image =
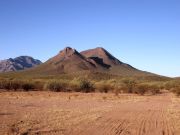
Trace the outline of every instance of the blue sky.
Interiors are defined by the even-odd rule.
[[[58,53],[62,49],[67,46],[70,46],[80,51],[99,46],[103,47],[106,49],[116,57],[122,61],[130,64],[136,68],[168,76],[180,76],[180,5],[180,0],[0,0],[0,59],[5,59],[10,57],[14,57],[22,55],[29,55],[44,61]]]

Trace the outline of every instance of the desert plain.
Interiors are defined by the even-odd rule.
[[[39,91],[21,92],[10,92],[2,91],[0,94],[0,135],[64,135],[180,135],[180,99],[173,94],[167,91],[164,91],[160,94],[152,96],[153,95],[147,95],[143,96],[132,94],[119,94],[117,95],[113,93],[85,93],[71,92],[71,93]]]

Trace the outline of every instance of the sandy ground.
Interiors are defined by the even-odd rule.
[[[89,135],[180,135],[180,99],[175,97],[172,93],[165,93],[155,96],[142,96],[122,94],[121,95],[94,93],[85,94],[81,93],[64,93],[42,92],[0,92],[0,135],[32,135],[36,134],[39,135],[43,134],[52,135]]]

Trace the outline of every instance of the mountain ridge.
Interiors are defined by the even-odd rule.
[[[105,49],[101,47],[96,47],[98,48],[90,49],[86,50],[81,52],[80,53],[86,57],[90,57],[88,58],[94,57],[98,57],[103,59],[104,63],[113,66],[111,65],[115,65],[122,64],[122,62],[120,61],[111,54],[106,50]]]
[[[70,47],[65,47],[64,49],[60,51],[53,57],[49,59],[45,62],[31,68],[29,68],[25,70],[21,70],[21,72],[15,73],[12,74],[16,75],[14,74],[21,76],[21,75],[32,76],[56,76],[65,74],[71,76],[91,76],[91,74],[95,74],[93,76],[97,75],[98,78],[98,73],[113,76],[125,76],[129,77],[134,76],[156,76],[158,75],[148,72],[139,70],[129,64],[123,62],[118,59],[106,50],[104,48],[100,47],[79,52],[77,50]]]
[[[20,57],[6,59],[4,60],[0,60],[0,72],[5,72],[16,71],[23,70],[34,67],[41,64],[42,62],[39,60],[32,58],[34,57],[26,56],[18,56]]]
[[[153,75],[153,74],[139,70],[128,64],[122,62],[116,58],[106,50],[104,48],[100,47],[79,52],[77,50],[70,47],[65,47],[63,50],[59,51],[59,53],[42,64],[34,68],[25,71],[27,72],[31,72],[32,75],[33,73],[47,75],[70,74],[76,74],[82,72],[90,72],[94,73],[98,72],[103,73],[115,75],[131,76],[138,75]]]

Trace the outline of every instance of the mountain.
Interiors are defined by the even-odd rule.
[[[94,59],[98,58],[102,59],[104,64],[111,66],[119,65],[124,64],[116,58],[103,48],[99,47],[98,47],[94,49],[85,50],[87,51],[82,51],[81,54],[88,58]]]
[[[73,49],[70,47],[66,47],[55,56],[51,58],[47,61],[39,66],[30,70],[32,73],[35,72],[41,74],[56,74],[71,73],[75,73],[85,71],[102,71],[107,69],[107,65],[103,65],[105,64],[100,62],[98,64],[95,60],[88,58],[87,58],[81,54],[75,49]]]
[[[141,71],[128,64],[124,63],[116,58],[106,50],[105,49],[101,47],[96,47],[98,48],[91,49],[84,51],[81,52],[81,54],[87,58],[92,59],[101,59],[103,64],[105,64],[108,68],[107,72],[111,74],[119,75],[123,75],[127,76],[126,75],[130,76],[135,75],[148,75],[152,74],[147,72]],[[97,60],[96,62],[98,62]]]
[[[41,64],[42,63],[41,61],[28,56],[21,56],[19,57],[6,59],[7,60],[1,60],[0,63],[0,72],[4,72],[17,71],[26,69],[34,67]]]
[[[90,61],[87,59],[76,50],[69,47],[66,47],[65,49],[61,51],[54,57],[48,60],[45,64],[45,65],[49,65],[50,70],[54,71],[54,70],[59,73],[67,73],[79,71],[84,70],[91,70],[95,69],[95,65]]]
[[[117,75],[130,76],[137,75],[149,75],[151,74],[137,69],[127,64],[120,61],[104,49],[99,47],[94,49],[87,50],[80,53],[76,50],[71,48],[72,47],[66,47],[55,56],[49,59],[49,60],[42,64],[34,68],[24,71],[33,74],[53,75],[62,74],[79,74],[94,73],[98,73],[96,72]]]

